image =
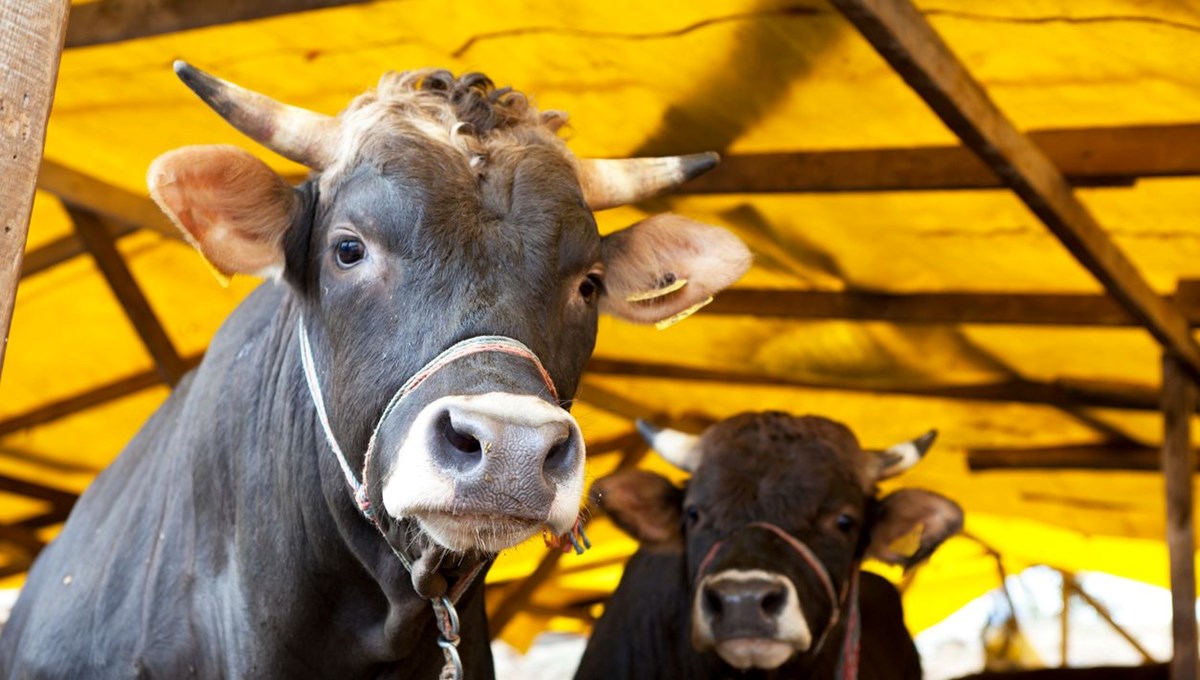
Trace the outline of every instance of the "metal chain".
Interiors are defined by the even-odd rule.
[[[459,630],[459,618],[453,602],[444,596],[431,600],[435,613],[435,619],[439,632],[438,644],[442,649],[445,659],[445,663],[438,680],[463,680],[463,666],[457,647],[460,641]]]

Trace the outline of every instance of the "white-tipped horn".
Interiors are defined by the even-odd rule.
[[[338,142],[340,122],[337,118],[284,104],[262,94],[249,90],[206,73],[182,61],[175,61],[174,69],[179,78],[211,108],[229,123],[252,139],[285,157],[316,170],[324,169],[334,162]]]
[[[577,172],[587,205],[593,210],[598,210],[635,203],[655,196],[677,186],[714,168],[719,163],[719,155],[713,152],[654,158],[606,159],[579,159]]]
[[[694,472],[700,464],[700,449],[697,445],[700,437],[667,428],[660,428],[646,421],[639,419],[635,422],[640,433],[647,442],[660,456],[673,465],[689,472]]]
[[[887,479],[898,475],[908,470],[914,466],[921,460],[931,447],[937,435],[937,430],[931,430],[915,439],[906,441],[896,444],[882,452],[873,452],[878,458],[878,472],[876,476],[877,480]]]

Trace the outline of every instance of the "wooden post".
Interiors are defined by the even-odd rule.
[[[21,267],[38,172],[41,161],[47,120],[54,92],[69,6],[68,0],[47,0],[37,3],[26,0],[0,0],[0,61],[5,67],[0,78],[0,159],[4,181],[0,183],[0,340],[0,369],[3,361]]]
[[[1061,593],[1062,601],[1060,636],[1060,667],[1068,667],[1069,645],[1069,626],[1071,583],[1073,577],[1065,571],[1060,570],[1062,581]]]
[[[1194,545],[1192,475],[1195,463],[1190,441],[1190,417],[1195,408],[1196,388],[1179,359],[1168,351],[1163,358],[1163,388],[1164,438],[1162,467],[1166,485],[1167,529],[1173,609],[1174,656],[1171,665],[1171,677],[1175,680],[1192,680],[1198,677],[1196,598],[1194,559]]]

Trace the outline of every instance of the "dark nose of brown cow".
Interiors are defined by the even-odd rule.
[[[550,494],[576,470],[582,451],[582,443],[573,420],[564,410],[547,404],[542,408],[527,400],[514,400],[509,404],[488,400],[465,399],[448,403],[435,420],[433,459],[437,465],[457,481],[474,481],[489,475],[521,476],[527,489],[529,481],[537,480],[539,486]]]
[[[776,634],[778,620],[788,601],[788,591],[780,580],[768,578],[716,578],[705,582],[701,595],[701,611],[708,620],[714,640],[770,637]]]

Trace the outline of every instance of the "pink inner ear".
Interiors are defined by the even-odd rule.
[[[244,150],[230,146],[194,146],[172,151],[158,158],[151,166],[148,177],[151,196],[209,262],[225,275],[236,273],[264,275],[283,268],[282,236],[291,224],[297,201],[292,188],[259,160]]]
[[[654,323],[684,312],[706,301],[717,292],[731,284],[743,275],[751,263],[751,256],[745,245],[729,231],[670,214],[661,214],[603,238],[603,253],[606,267],[605,292],[601,307],[604,312],[636,323]]]

